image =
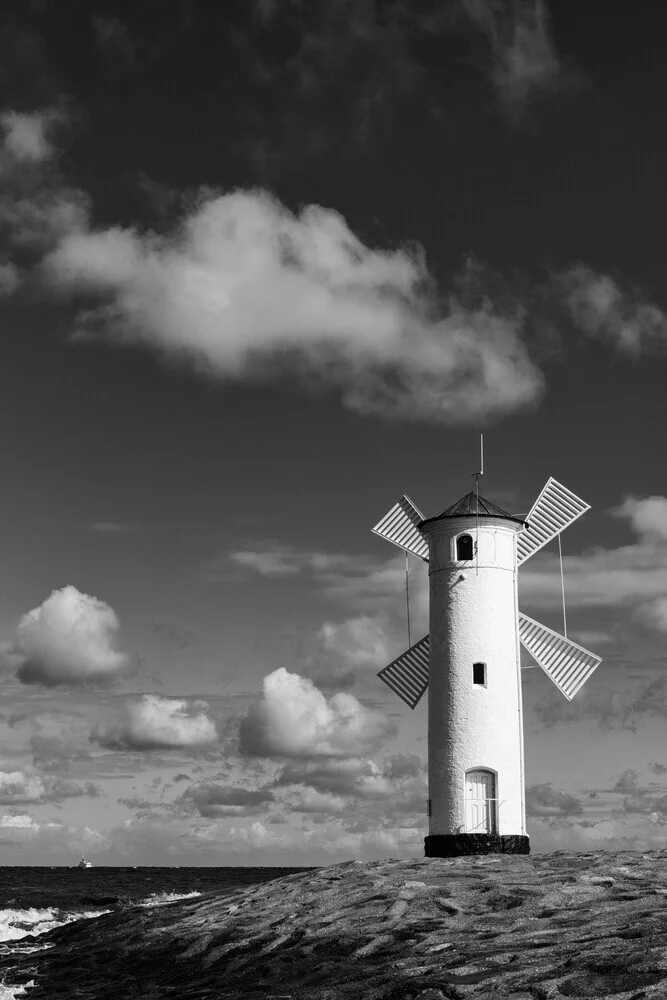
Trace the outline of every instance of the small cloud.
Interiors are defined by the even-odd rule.
[[[628,495],[621,504],[609,512],[614,516],[629,519],[633,529],[639,536],[649,541],[667,542],[667,497],[655,495],[643,499]]]
[[[41,605],[24,615],[19,622],[15,637],[13,651],[21,660],[17,675],[20,681],[26,684],[58,685],[108,682],[128,668],[128,657],[112,647],[119,628],[118,618],[110,606],[94,597],[81,593],[72,585],[53,592]]]
[[[461,0],[462,7],[471,24],[485,35],[491,47],[492,59],[490,78],[503,108],[511,119],[518,120],[535,98],[571,92],[584,84],[584,76],[565,66],[559,55],[550,32],[548,7],[545,0],[505,0],[499,3],[491,3],[486,0]]]
[[[250,756],[320,757],[353,756],[362,748],[378,743],[394,732],[396,727],[382,714],[366,708],[352,695],[340,691],[328,699],[309,680],[281,668],[264,677],[262,698],[249,708],[247,715],[241,722],[239,740],[241,752]]]
[[[98,797],[102,794],[100,787],[92,782],[80,783],[73,780],[41,776],[20,771],[10,772],[0,771],[0,804],[6,804],[58,802],[68,798],[87,797]]]
[[[394,774],[391,765],[380,767],[372,760],[357,758],[331,758],[315,760],[291,760],[286,763],[273,783],[274,788],[302,786],[314,789],[320,794],[379,803],[385,803],[391,800],[394,811],[406,812],[423,807],[428,796],[424,768],[415,773],[412,767],[408,767],[403,774],[400,764]]]
[[[45,109],[28,113],[23,113],[7,110],[0,114],[0,127],[4,131],[4,136],[0,161],[0,176],[2,171],[3,161],[10,159],[18,163],[41,163],[51,159],[56,152],[49,135],[54,125],[62,121],[63,113],[55,109]]]
[[[273,801],[274,795],[271,791],[265,790],[252,791],[227,785],[223,786],[209,783],[189,787],[180,800],[183,803],[192,803],[201,815],[209,818],[216,817],[250,815],[258,812],[268,803]]]
[[[619,281],[609,275],[596,272],[582,264],[578,263],[553,277],[550,289],[565,308],[570,318],[588,338],[607,341],[621,353],[635,357],[645,352],[667,344],[667,316],[658,306],[646,300],[641,292],[624,289]]]
[[[0,298],[11,295],[20,287],[22,279],[19,268],[11,262],[0,263]]]
[[[362,615],[350,618],[338,623],[327,622],[318,630],[317,637],[326,653],[333,654],[344,662],[355,668],[366,667],[384,667],[391,659],[391,642],[388,635],[389,627],[387,619],[379,616]]]
[[[300,571],[298,564],[289,561],[288,553],[279,551],[254,551],[242,550],[231,553],[230,557],[231,561],[241,566],[252,570],[263,576],[272,577],[298,575]]]
[[[667,633],[667,594],[640,606],[637,610],[637,614],[638,618],[659,632]]]
[[[145,693],[141,700],[127,704],[122,718],[110,724],[95,727],[91,733],[90,740],[110,750],[197,749],[217,742],[218,736],[215,724],[201,709],[207,707],[206,703],[197,701],[194,705],[184,700],[166,698]]]
[[[627,769],[615,783],[612,789],[615,792],[629,793],[633,794],[640,791],[639,782],[639,776],[637,771],[633,769]]]
[[[526,811],[528,815],[537,816],[578,815],[584,810],[578,799],[564,792],[555,791],[550,783],[526,788]]]
[[[6,829],[21,830],[27,832],[36,832],[41,828],[28,814],[19,814],[17,815],[4,815],[0,817],[0,828]]]
[[[90,754],[73,740],[64,739],[59,737],[36,734],[30,737],[30,749],[34,766],[48,772],[67,772],[73,761],[89,759]]]
[[[656,775],[663,775],[667,774],[667,766],[664,765],[658,762],[653,761],[649,763],[648,768],[650,772]]]
[[[424,773],[425,769],[425,763],[417,754],[407,754],[406,753],[389,755],[383,762],[383,774],[390,780],[421,777]]]
[[[179,773],[173,777],[173,783],[179,783],[185,781],[192,781],[193,779],[188,775],[184,773]]]
[[[346,801],[343,797],[319,791],[313,787],[303,786],[290,789],[280,797],[280,805],[294,812],[310,814],[319,814],[340,813],[345,809]]]

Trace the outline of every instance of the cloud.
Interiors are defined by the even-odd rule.
[[[282,576],[305,575],[311,583],[321,589],[325,597],[357,612],[375,613],[380,600],[393,601],[397,613],[405,615],[405,563],[403,554],[393,554],[387,557],[328,552],[300,549],[275,542],[264,542],[260,548],[243,550],[243,559],[238,559],[239,552],[233,552],[222,561],[216,559],[207,568],[208,578],[214,580],[224,574],[224,566],[230,560],[247,570],[266,576]],[[425,564],[413,558],[410,568],[410,587],[411,609],[420,619],[427,617],[428,578]]]
[[[388,621],[380,617],[364,615],[350,618],[338,623],[326,622],[320,629],[317,636],[325,652],[333,654],[354,667],[381,667],[386,665],[391,658],[387,634],[388,630]]]
[[[420,809],[425,806],[427,795],[424,768],[421,763],[416,767],[414,762],[401,766],[401,755],[395,755],[386,760],[381,768],[373,760],[358,758],[341,759],[301,760],[287,761],[272,785],[277,788],[297,785],[312,788],[324,795],[384,803],[392,801],[392,809],[413,810],[417,804]]]
[[[568,793],[555,791],[550,783],[527,788],[525,797],[527,814],[533,816],[566,815],[580,815],[583,810],[580,801]]]
[[[9,815],[6,814],[0,817],[0,827],[4,829],[10,829],[28,831],[39,829],[39,824],[36,824],[29,815],[25,814]]]
[[[250,706],[247,715],[241,721],[239,733],[239,746],[242,753],[251,756],[278,757],[337,757],[354,756],[360,749],[378,744],[395,732],[395,725],[382,714],[366,708],[354,696],[341,691],[327,699],[310,680],[280,668],[263,678],[263,695],[258,702]]]
[[[245,550],[241,550],[230,553],[230,559],[239,566],[253,570],[262,576],[273,577],[281,577],[299,574],[300,569],[296,558],[289,562],[289,553],[282,551],[267,551],[261,552]]]
[[[3,131],[3,141],[0,153],[0,177],[8,167],[12,167],[16,164],[31,163],[42,163],[51,159],[56,152],[50,136],[53,126],[62,120],[62,112],[53,108],[26,113],[19,113],[9,109],[0,114],[0,127]]]
[[[580,262],[552,278],[552,288],[571,319],[588,338],[607,342],[624,354],[636,357],[647,351],[667,344],[667,317],[662,309],[646,299],[641,292],[624,289],[618,280],[608,275],[595,272]]]
[[[667,560],[666,553],[651,546],[639,543],[611,549],[600,548],[577,556],[564,556],[563,561],[567,602],[575,606],[598,607],[613,606],[667,594]],[[525,606],[557,609],[560,590],[558,554],[544,553],[531,560],[531,565],[520,573],[520,595]]]
[[[18,113],[8,109],[0,114],[0,127],[4,132],[0,146],[0,235],[4,251],[4,295],[17,289],[22,282],[27,268],[33,265],[42,253],[53,247],[63,235],[86,227],[89,209],[89,199],[82,191],[66,185],[56,167],[57,152],[53,132],[70,124],[71,117],[64,109],[48,108],[29,113]]]
[[[501,309],[484,297],[468,308],[453,293],[438,306],[420,249],[373,250],[363,244],[339,213],[313,204],[294,214],[264,190],[248,190],[223,194],[205,193],[179,227],[167,237],[118,227],[99,232],[73,227],[45,259],[43,272],[52,286],[64,293],[98,295],[101,305],[78,313],[79,334],[103,333],[118,343],[147,343],[166,354],[189,361],[199,371],[221,379],[281,378],[288,372],[312,388],[339,390],[346,406],[364,413],[459,424],[533,405],[542,395],[543,377],[530,358],[522,338],[524,314],[517,304]]]
[[[311,787],[300,787],[288,790],[280,799],[281,806],[292,812],[319,814],[334,814],[342,812],[345,808],[346,803],[344,798],[328,793],[323,793]]]
[[[66,773],[73,761],[89,759],[90,754],[73,740],[36,734],[31,737],[29,743],[33,765],[45,771]]]
[[[53,592],[42,604],[22,617],[16,630],[13,651],[21,660],[17,676],[25,684],[57,685],[108,682],[125,670],[128,665],[128,656],[112,648],[119,626],[118,618],[110,606],[92,596],[81,593],[72,585]]]
[[[21,284],[21,276],[17,267],[11,262],[0,263],[0,298],[13,294]]]
[[[628,518],[634,531],[648,541],[667,541],[667,497],[659,496],[652,496],[643,499],[628,495],[621,504],[609,512],[614,516]]]
[[[563,557],[566,597],[568,604],[581,607],[610,607],[626,605],[633,610],[637,619],[660,631],[667,631],[667,497],[652,496],[646,498],[626,497],[620,505],[609,511],[612,516],[627,518],[640,539],[636,543],[609,549],[597,548],[579,555]],[[520,598],[526,607],[556,609],[560,600],[559,560],[556,554],[542,552],[535,557],[519,576]]]
[[[656,796],[647,789],[640,786],[638,773],[634,770],[628,769],[622,774],[613,787],[612,791],[625,795],[621,807],[624,813],[637,814],[651,814],[658,818],[667,818],[667,795]]]
[[[253,791],[227,785],[223,786],[210,783],[204,783],[189,787],[178,802],[194,805],[201,815],[207,817],[239,816],[255,814],[259,811],[268,803],[273,802],[274,794],[270,791],[265,789]]]
[[[124,750],[185,749],[197,749],[217,742],[218,736],[215,724],[202,709],[208,708],[205,702],[190,703],[184,700],[166,698],[145,693],[140,700],[127,704],[122,718],[110,724],[96,726],[91,733],[90,740],[107,748]]]
[[[0,771],[0,804],[8,804],[58,802],[66,798],[83,797],[98,797],[101,793],[100,787],[91,782],[87,782],[83,785],[73,780],[39,776],[35,774],[29,774],[22,771],[8,772]]]
[[[550,33],[548,8],[545,0],[461,0],[462,8],[473,26],[485,35],[490,45],[492,58],[489,76],[504,110],[511,119],[518,119],[535,98],[567,92],[583,84],[583,77],[564,66]]]
[[[300,549],[275,542],[267,542],[260,546],[231,553],[228,559],[245,570],[270,578],[306,576],[310,586],[318,588],[325,599],[355,612],[344,619],[325,621],[315,634],[307,659],[309,678],[320,687],[339,690],[352,686],[363,673],[385,666],[408,645],[405,597],[405,564],[403,554],[382,558]],[[428,631],[428,577],[425,565],[415,559],[410,568],[410,605],[413,642]],[[224,561],[217,560],[209,566],[209,580],[224,575]]]

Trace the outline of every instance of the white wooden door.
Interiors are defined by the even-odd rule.
[[[467,772],[466,777],[466,833],[496,833],[496,803],[495,776],[491,771],[479,769]]]

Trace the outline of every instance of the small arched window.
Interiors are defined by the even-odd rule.
[[[457,560],[473,560],[473,538],[468,534],[463,534],[457,538],[456,545]]]

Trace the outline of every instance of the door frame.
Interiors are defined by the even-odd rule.
[[[466,833],[496,834],[498,830],[498,776],[496,770],[488,767],[476,766],[465,771],[464,776],[464,798],[465,820],[466,828],[468,827],[468,803],[472,801],[483,801],[487,802],[488,815],[490,822],[488,823],[489,829],[485,830],[465,830]],[[492,787],[493,795],[481,800],[472,800],[468,795],[467,785],[469,776],[480,772],[491,776],[492,781]]]

